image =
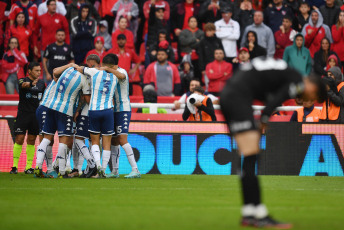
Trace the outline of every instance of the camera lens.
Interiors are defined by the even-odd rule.
[[[193,104],[197,101],[193,98],[190,98],[189,102],[192,104]]]

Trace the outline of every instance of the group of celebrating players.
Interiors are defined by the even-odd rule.
[[[40,142],[36,152],[36,168],[32,170],[28,163],[26,173],[34,173],[34,177],[63,178],[77,177],[94,178],[119,178],[118,172],[120,152],[120,145],[124,149],[133,170],[125,178],[141,178],[140,173],[138,169],[132,148],[127,139],[128,130],[131,116],[131,109],[129,95],[129,81],[127,72],[118,66],[118,57],[114,54],[108,54],[103,59],[101,66],[99,55],[88,55],[85,66],[79,66],[73,63],[53,69],[54,79],[45,90],[43,81],[37,79],[40,73],[40,65],[30,64],[29,69],[29,77],[26,78],[27,88],[37,88],[36,98],[40,103],[36,111],[36,116],[39,128]],[[29,120],[20,117],[18,112],[17,120],[15,126],[15,132],[20,125],[22,130],[28,130],[29,137],[36,133],[29,127],[18,123]],[[56,131],[58,132],[59,140],[58,152],[54,163],[52,149],[54,137]],[[74,168],[72,172],[65,168],[71,154],[73,156]],[[42,172],[42,166],[45,159],[47,166],[47,173]],[[87,168],[82,173],[81,169],[85,158],[87,162]],[[110,165],[111,174],[104,175],[108,164]],[[85,139],[89,139],[90,151],[85,143]],[[17,138],[14,150],[14,162],[20,158],[15,159],[15,148],[17,144]],[[11,172],[16,173],[17,168],[13,167]],[[39,72],[33,77],[35,69]],[[25,88],[25,83],[19,86]],[[99,147],[102,139],[102,148]],[[43,96],[39,91],[44,91]]]

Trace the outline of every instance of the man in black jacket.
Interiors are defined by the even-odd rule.
[[[341,11],[339,7],[335,5],[335,0],[326,0],[326,4],[320,7],[319,10],[322,15],[324,20],[323,23],[327,25],[331,30],[332,25],[334,25],[337,21],[340,11]]]

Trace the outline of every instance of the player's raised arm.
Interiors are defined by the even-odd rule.
[[[119,79],[121,79],[121,80],[126,78],[126,75],[118,71],[116,67],[117,67],[119,66],[115,66],[111,68],[112,67],[107,66],[103,66],[98,69],[103,70],[105,71],[113,74]]]
[[[55,68],[53,71],[53,73],[54,77],[59,78],[62,73],[68,68],[72,67],[77,69],[79,66],[73,63],[69,63],[69,64],[59,67]]]

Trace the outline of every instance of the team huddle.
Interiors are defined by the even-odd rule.
[[[131,109],[129,95],[129,81],[127,72],[118,66],[118,57],[113,54],[109,54],[104,57],[101,67],[98,55],[90,55],[86,60],[86,66],[79,66],[75,64],[70,64],[56,68],[53,70],[54,79],[46,89],[36,113],[37,120],[40,128],[41,141],[36,152],[37,159],[34,177],[65,178],[78,176],[88,178],[116,178],[120,176],[118,172],[120,152],[120,145],[124,149],[133,171],[126,178],[141,178],[131,146],[127,141],[127,137],[131,114]],[[53,163],[52,146],[56,130],[58,132],[59,140],[58,153]],[[74,168],[72,172],[68,172],[67,162],[70,156],[69,151],[73,156]],[[82,173],[81,168],[85,158],[88,167]],[[45,159],[47,166],[47,173],[42,172],[42,166]],[[105,176],[105,170],[109,163],[111,172]],[[90,151],[85,142],[86,138],[90,143]]]

